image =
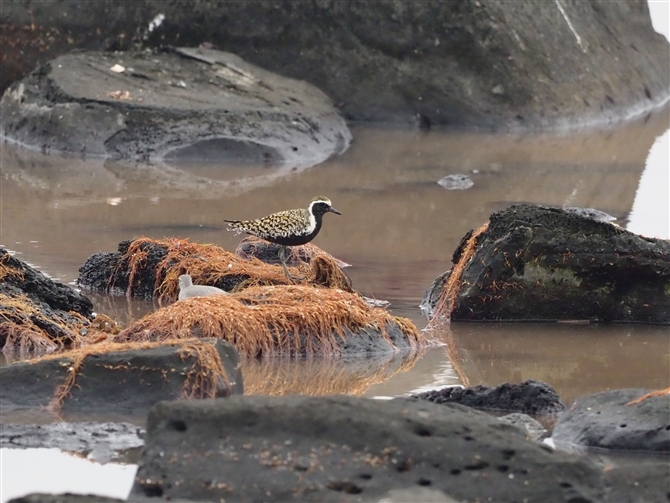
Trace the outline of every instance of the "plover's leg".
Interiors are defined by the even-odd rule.
[[[293,282],[294,279],[289,272],[286,263],[286,253],[288,250],[287,246],[281,245],[278,254],[280,261],[286,275],[289,280],[289,281]]]

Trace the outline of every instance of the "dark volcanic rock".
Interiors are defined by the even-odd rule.
[[[58,494],[33,493],[9,500],[9,503],[125,503],[123,502],[130,503],[130,500],[124,500],[94,495],[70,494],[72,493]]]
[[[21,60],[44,61],[45,48],[60,46],[60,52],[69,52],[73,47],[127,49],[140,44],[159,46],[166,44],[199,46],[202,42],[237,54],[265,68],[312,83],[327,92],[350,119],[361,120],[413,122],[423,128],[436,124],[484,127],[541,127],[609,120],[625,117],[663,101],[668,96],[669,64],[667,39],[654,32],[645,1],[543,2],[502,2],[495,0],[456,2],[400,0],[367,1],[287,0],[280,2],[251,2],[203,0],[189,4],[164,0],[136,0],[129,4],[118,0],[39,2],[8,0],[2,3],[3,47],[9,55],[3,61],[3,74],[12,72],[16,79],[25,65]],[[149,24],[158,13],[165,15],[161,23]]]
[[[619,389],[594,394],[578,398],[569,410],[560,415],[553,432],[552,437],[558,445],[562,443],[586,447],[596,447],[609,449],[666,452],[670,452],[670,395],[651,397],[636,404],[626,405],[651,390],[633,389]]]
[[[12,256],[4,249],[0,248],[0,347],[5,354],[38,351],[51,351],[68,346],[78,341],[83,332],[88,329],[93,312],[92,301],[71,287],[52,280],[39,271]]]
[[[507,424],[515,426],[524,432],[528,440],[539,441],[549,436],[548,432],[541,423],[525,414],[519,413],[512,413],[507,415],[499,417],[499,420]]]
[[[608,486],[608,496],[604,501],[616,503],[645,503],[670,501],[670,468],[667,459],[634,459],[633,463],[622,466],[610,467],[605,472],[605,479]]]
[[[78,368],[74,369],[78,353],[71,352],[58,357],[15,363],[0,367],[0,406],[4,413],[25,409],[47,406],[54,398],[59,387],[65,383],[70,373],[75,372],[74,381],[71,388],[58,407],[65,413],[82,413],[91,414],[105,410],[141,416],[155,403],[162,400],[176,399],[184,396],[203,397],[208,390],[199,388],[211,376],[216,377],[215,370],[206,359],[201,358],[200,354],[206,354],[206,346],[214,347],[219,356],[225,377],[217,378],[215,389],[216,396],[227,396],[234,393],[242,393],[242,379],[237,352],[231,344],[220,340],[203,339],[157,344],[153,347],[127,346],[115,349],[112,344],[88,347]]]
[[[62,152],[138,160],[192,160],[204,155],[231,163],[251,162],[257,165],[278,165],[292,167],[312,166],[346,150],[352,138],[343,120],[324,94],[307,83],[282,77],[250,64],[235,55],[209,49],[178,48],[170,51],[119,53],[77,52],[61,56],[38,68],[25,79],[12,85],[4,94],[0,103],[1,124],[0,135],[17,143],[46,152]]]
[[[439,404],[446,403],[456,403],[466,406],[481,409],[514,412],[518,412],[535,416],[539,416],[558,413],[564,409],[564,405],[560,397],[552,387],[545,383],[538,381],[530,380],[520,384],[504,383],[496,387],[489,387],[481,385],[467,388],[451,387],[412,395],[416,398],[431,401]]]
[[[520,204],[492,214],[486,231],[479,235],[473,256],[465,266],[451,315],[451,320],[582,320],[620,322],[670,323],[670,241],[643,237],[613,225],[570,213],[557,208]],[[429,312],[434,308],[448,276],[446,272],[432,284],[424,299],[424,306]],[[469,233],[464,238],[454,256],[454,263],[460,261]]]
[[[427,485],[464,501],[485,500],[493,494],[496,502],[541,501],[545,503],[600,501],[604,491],[600,470],[587,461],[528,442],[517,430],[485,414],[455,405],[439,406],[430,403],[402,399],[379,401],[350,397],[285,397],[251,396],[206,401],[160,403],[149,414],[146,442],[131,495],[148,495],[209,501],[320,501],[377,501],[391,490]]]
[[[86,317],[91,317],[93,310],[92,302],[85,296],[71,287],[55,281],[47,277],[41,272],[9,254],[6,249],[0,248],[0,263],[16,272],[16,274],[5,274],[0,281],[0,292],[5,293],[20,291],[37,303],[44,303],[53,309],[66,312],[74,311]]]

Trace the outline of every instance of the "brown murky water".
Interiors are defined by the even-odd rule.
[[[174,166],[128,166],[112,161],[50,157],[2,144],[2,184],[0,188],[0,244],[58,280],[74,282],[78,268],[92,253],[115,250],[120,241],[139,236],[158,238],[174,236],[234,249],[240,238],[224,231],[223,218],[254,218],[275,211],[307,205],[313,195],[327,195],[343,216],[328,215],[315,244],[354,266],[348,270],[356,288],[364,294],[390,301],[393,313],[411,318],[422,329],[425,325],[417,304],[433,279],[449,267],[452,254],[464,233],[486,221],[490,213],[517,201],[597,208],[619,218],[618,223],[626,227],[637,190],[653,142],[669,128],[668,110],[610,131],[524,136],[491,135],[448,131],[420,132],[359,126],[352,129],[355,140],[347,154],[314,168],[286,173],[281,167],[230,166],[202,163]],[[414,356],[358,360],[277,360],[247,362],[244,369],[246,390],[253,393],[348,393],[369,396],[393,396],[447,385],[512,382],[538,378],[552,384],[567,401],[583,394],[616,387],[660,387],[670,385],[670,332],[667,327],[455,323],[439,336],[447,344]],[[96,309],[126,324],[158,306],[150,303],[92,294]],[[667,190],[665,199],[646,198],[659,222],[652,222],[657,235],[667,237]],[[471,189],[448,191],[436,183],[442,176],[465,173],[475,182]]]

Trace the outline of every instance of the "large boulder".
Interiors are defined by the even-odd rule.
[[[427,292],[423,304],[424,309],[436,317],[450,316],[451,320],[582,320],[616,322],[670,323],[670,241],[644,237],[624,230],[616,226],[558,208],[520,204],[492,214],[487,224],[465,236],[453,257],[454,268],[436,279]]]
[[[527,441],[517,429],[483,413],[455,405],[441,405],[403,399],[381,401],[347,397],[281,397],[255,396],[196,402],[164,402],[153,408],[148,417],[146,442],[131,495],[206,501],[320,501],[378,501],[391,490],[421,486],[443,491],[457,500],[478,501],[494,495],[496,503],[527,501],[557,502],[603,501],[605,493],[600,469],[586,461]]]
[[[649,390],[637,389],[617,389],[589,395],[578,398],[568,411],[559,416],[552,435],[556,443],[579,447],[591,447],[618,450],[663,452],[670,453],[670,394],[649,397],[640,401],[635,401],[646,394]]]
[[[327,96],[308,83],[283,77],[255,66],[232,54],[205,48],[178,48],[167,51],[116,53],[78,52],[62,55],[38,68],[23,80],[14,84],[5,92],[0,103],[1,124],[0,136],[37,150],[140,160],[166,160],[174,162],[205,156],[231,163],[250,162],[259,165],[282,166],[287,171],[294,168],[312,166],[346,150],[351,139],[349,130]]]
[[[11,0],[3,2],[2,21],[8,55],[3,60],[3,73],[13,74],[15,79],[51,54],[69,52],[73,47],[127,49],[137,45],[213,45],[239,55],[260,66],[293,78],[303,79],[326,91],[350,119],[496,128],[554,127],[626,118],[663,102],[668,96],[669,64],[667,40],[652,29],[647,2],[639,0],[582,2],[560,0],[540,2],[500,2],[496,0],[461,2],[394,0],[313,1],[253,2],[205,0],[190,4],[160,0],[137,0],[130,4],[118,0],[41,2]]]

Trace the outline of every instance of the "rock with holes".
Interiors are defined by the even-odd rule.
[[[658,396],[652,396],[637,403],[630,403],[651,391],[640,389],[617,389],[585,396],[578,398],[572,406],[560,416],[551,436],[557,444],[566,444],[575,446],[637,451],[670,452],[670,395],[666,393]]]
[[[454,269],[437,278],[426,293],[422,306],[424,311],[436,317],[450,316],[452,320],[515,320],[636,322],[670,324],[670,241],[645,237],[624,230],[617,226],[557,208],[526,204],[520,204],[492,214],[486,226],[466,234],[453,257]]]
[[[7,356],[17,352],[32,351],[52,351],[74,343],[80,338],[80,331],[89,328],[93,313],[92,302],[80,292],[69,286],[55,281],[26,263],[13,256],[4,248],[0,248],[0,348]]]
[[[527,501],[557,502],[602,501],[604,490],[600,469],[580,458],[527,441],[517,428],[504,424],[487,414],[453,404],[445,405],[406,399],[380,401],[344,396],[316,397],[233,396],[224,400],[164,402],[154,407],[149,414],[146,441],[131,496],[158,496],[167,499],[286,502],[293,501],[331,502],[360,501],[378,501],[389,496],[389,491],[420,487],[442,491],[457,500],[483,501],[494,494],[496,503]]]
[[[203,48],[176,48],[154,52],[74,52],[60,56],[38,68],[24,79],[8,88],[0,101],[1,126],[0,133],[3,137],[37,150],[139,160],[165,161],[176,164],[207,158],[238,165],[248,163],[277,167],[285,175],[296,169],[315,165],[347,150],[351,137],[349,130],[327,96],[312,85],[267,71],[227,52]]]
[[[29,409],[49,408],[56,413],[63,413],[67,418],[88,417],[104,411],[134,418],[143,417],[151,406],[159,401],[183,398],[207,398],[241,394],[243,390],[237,352],[231,344],[214,338],[159,343],[127,344],[100,343],[51,357],[15,363],[0,367],[0,408],[8,415]]]
[[[556,414],[564,409],[564,405],[558,393],[550,386],[544,382],[533,380],[529,380],[519,384],[505,383],[495,387],[480,385],[466,388],[456,387],[450,387],[421,393],[413,396],[417,398],[441,404],[446,403],[456,403],[466,406],[486,410],[515,412],[537,416]]]

